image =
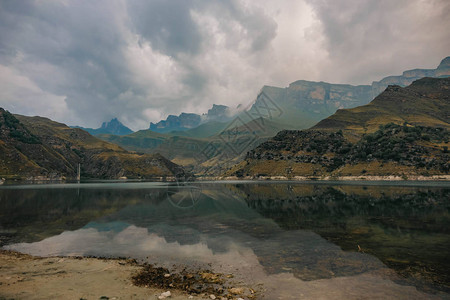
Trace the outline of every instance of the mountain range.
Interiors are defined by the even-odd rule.
[[[113,118],[111,121],[107,122],[103,122],[100,128],[95,129],[91,128],[86,128],[78,126],[74,126],[71,128],[79,128],[84,130],[88,132],[92,135],[107,134],[121,135],[125,135],[133,133],[133,131],[121,123],[117,118]]]
[[[360,85],[356,86],[345,84],[333,84],[325,82],[317,82],[301,80],[295,81],[285,88],[266,86],[262,88],[260,95],[249,110],[249,114],[253,116],[262,116],[283,124],[288,124],[297,129],[306,129],[325,118],[333,114],[339,109],[351,108],[367,104],[378,95],[385,90],[388,85],[397,85],[403,87],[409,85],[414,81],[424,77],[433,77],[438,78],[450,76],[450,57],[445,57],[436,69],[417,69],[405,71],[401,76],[388,76],[379,81],[375,81],[370,85]],[[271,110],[269,115],[268,109]]]
[[[448,77],[450,73],[450,57],[446,57],[434,70],[417,69],[403,72],[402,76],[390,76],[369,85],[357,86],[298,80],[285,88],[264,86],[255,101],[247,107],[240,107],[234,115],[226,105],[215,105],[203,115],[183,113],[150,125],[150,129],[133,132],[116,119],[103,123],[99,129],[72,128],[45,118],[13,115],[2,109],[0,113],[0,177],[31,177],[74,178],[79,162],[83,177],[108,178],[149,178],[169,176],[183,176],[191,172],[201,176],[231,175],[241,177],[276,176],[334,176],[372,174],[448,174],[448,127],[450,116],[448,102]],[[424,75],[436,77],[414,80]],[[385,90],[371,102],[380,89]]]
[[[450,57],[446,57],[436,69],[430,70],[418,69],[406,71],[400,76],[390,76],[369,85],[356,86],[299,80],[284,88],[264,86],[261,90],[253,104],[248,107],[241,107],[240,113],[234,115],[232,119],[226,122],[221,119],[208,118],[197,115],[195,123],[189,123],[186,119],[193,119],[185,114],[158,123],[161,128],[160,133],[153,130],[142,130],[126,136],[108,135],[98,135],[102,139],[115,143],[128,150],[146,153],[159,153],[171,160],[199,174],[206,175],[219,175],[232,165],[242,160],[248,151],[272,137],[278,132],[284,129],[304,129],[309,128],[339,110],[360,106],[369,103],[380,89],[385,89],[389,83],[397,83],[400,87],[411,83],[422,75],[433,75],[437,77],[443,77],[450,76]],[[215,105],[206,116],[222,116],[227,107]],[[213,113],[216,109],[220,113]]]
[[[395,175],[407,177],[413,175],[447,175],[450,170],[450,131],[450,78],[423,78],[413,82],[409,87],[390,86],[370,103],[356,108],[339,110],[331,116],[323,120],[309,130],[283,130],[274,137],[248,152],[244,160],[227,173],[240,177],[283,176],[290,178],[297,176],[317,177],[330,176],[363,176],[378,175],[382,176]]]
[[[162,120],[156,123],[150,123],[149,129],[155,132],[164,133],[175,132],[179,131],[180,132],[198,127],[202,124],[212,122],[228,122],[231,118],[231,113],[229,107],[224,105],[219,105],[213,104],[213,108],[209,109],[207,113],[201,115],[193,113],[184,113],[184,112],[177,116],[173,115],[169,115],[166,120]]]

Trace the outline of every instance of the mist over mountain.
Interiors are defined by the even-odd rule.
[[[209,122],[225,122],[230,120],[232,116],[228,106],[224,105],[220,105],[214,104],[212,108],[206,113],[201,115],[193,113],[184,113],[184,112],[177,116],[173,115],[169,115],[166,120],[162,120],[156,123],[150,123],[149,129],[155,132],[164,133],[175,131],[183,131],[195,128],[202,124]]]
[[[254,104],[250,109],[250,114],[256,116],[268,117],[276,121],[292,125],[298,129],[304,129],[314,125],[317,122],[333,114],[339,109],[351,108],[367,104],[387,88],[388,85],[397,85],[403,87],[409,85],[414,81],[424,77],[434,77],[438,78],[450,76],[450,57],[445,57],[436,69],[416,69],[405,71],[399,76],[389,76],[374,82],[370,85],[359,85],[335,84],[324,82],[317,82],[302,80],[295,81],[285,88],[264,86],[261,91],[265,97],[258,97]],[[268,109],[272,110],[270,115]]]
[[[229,122],[233,117],[238,116],[247,122],[259,117],[270,119],[286,129],[307,129],[319,121],[333,114],[339,109],[351,108],[367,104],[383,91],[389,85],[407,86],[416,80],[425,77],[434,77],[438,78],[450,76],[450,57],[445,57],[436,69],[416,69],[404,71],[402,75],[396,76],[389,76],[366,85],[334,84],[326,82],[318,82],[303,80],[298,80],[283,88],[271,86],[263,86],[256,99],[250,107],[243,105],[233,113],[228,106],[215,104],[207,113],[201,115],[192,113],[182,113],[178,116],[170,115],[164,120],[154,123],[150,123],[150,130],[161,133],[166,133],[176,131],[180,132],[192,129],[209,122]],[[244,110],[247,114],[238,114]]]
[[[189,168],[193,168],[198,174],[211,174],[218,175],[226,172],[228,168],[242,160],[246,153],[272,137],[282,130],[303,129],[309,128],[337,112],[334,116],[339,116],[348,109],[362,106],[370,102],[374,97],[374,93],[388,82],[396,82],[398,88],[414,80],[418,75],[429,74],[439,77],[445,77],[450,75],[449,58],[444,58],[437,69],[429,70],[417,69],[403,72],[402,76],[391,76],[369,85],[363,85],[357,86],[300,80],[294,82],[285,88],[264,86],[253,104],[247,107],[241,106],[231,120],[224,122],[210,121],[222,117],[228,118],[230,109],[225,106],[214,105],[207,113],[202,115],[192,114],[180,114],[180,116],[172,116],[165,120],[153,125],[153,129],[140,131],[133,134],[124,136],[110,135],[99,135],[102,139],[116,143],[125,149],[147,153],[160,153],[175,162]],[[387,107],[385,117],[375,124],[374,131],[381,125],[400,118],[396,115],[402,113],[395,107]],[[430,109],[434,109],[413,101],[410,105],[420,114],[430,113]],[[441,113],[447,111],[441,108]]]
[[[247,153],[245,160],[231,170],[227,174],[243,177],[274,176],[283,176],[290,178],[297,176],[322,177],[329,176],[386,176],[395,175],[405,177],[423,175],[446,175],[450,170],[450,155],[448,150],[450,145],[450,78],[423,78],[406,87],[390,86],[370,103],[356,108],[339,110],[333,115],[308,130],[285,130]]]

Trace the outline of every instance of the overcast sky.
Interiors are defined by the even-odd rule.
[[[328,0],[206,0],[202,1],[188,0],[0,0],[0,106],[14,113],[45,116],[67,124],[98,128],[102,122],[115,117],[134,130],[148,128],[150,120],[154,122],[180,112],[205,112],[215,103],[234,107],[240,103],[251,103],[263,85],[285,86],[300,79],[337,83],[368,84],[387,75],[399,75],[405,70],[415,68],[435,68],[444,57],[450,55],[450,1],[446,0]]]

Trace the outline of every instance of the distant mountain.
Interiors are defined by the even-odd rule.
[[[445,58],[444,58],[436,69],[415,69],[406,71],[400,76],[390,76],[383,79],[377,82],[373,82],[372,85],[373,95],[375,96],[383,92],[385,88],[389,85],[398,85],[403,87],[409,85],[413,82],[424,77],[442,78],[450,76],[450,56]]]
[[[390,86],[370,103],[366,105],[350,109],[343,109],[339,110],[333,115],[321,121],[313,127],[313,129],[342,130],[360,134],[373,132],[377,130],[379,126],[389,123],[403,124],[405,121],[409,124],[450,129],[450,86],[450,78],[437,79],[433,78],[424,78],[414,82],[409,86],[405,88],[395,85]]]
[[[181,131],[190,129],[199,126],[201,122],[201,116],[197,114],[191,113],[181,113],[179,116],[169,115],[166,120],[162,120],[157,123],[150,123],[149,129],[155,132],[166,133],[172,131]]]
[[[248,176],[285,176],[289,178],[296,176],[307,176],[311,177],[356,175],[360,176],[377,175],[384,176],[395,175],[407,177],[413,175],[428,175],[437,174],[448,175],[450,171],[450,78],[424,78],[413,82],[409,87],[390,86],[369,104],[348,110],[340,110],[330,117],[320,122],[310,130],[284,130],[268,141],[263,143],[247,154],[245,159],[226,174],[243,177]]]
[[[79,128],[84,130],[88,132],[93,135],[105,134],[124,135],[130,134],[134,132],[133,131],[121,123],[117,118],[113,118],[110,122],[103,122],[100,128],[95,129],[91,128],[86,128],[78,126],[74,126],[71,128]]]
[[[213,108],[209,109],[207,113],[202,115],[204,123],[205,122],[226,122],[230,120],[231,118],[230,114],[229,107],[224,105],[219,105],[213,104]]]
[[[339,109],[351,108],[367,104],[383,91],[390,85],[406,86],[410,84],[414,81],[424,77],[434,77],[438,78],[450,76],[450,57],[446,57],[439,65],[436,69],[417,69],[406,71],[400,76],[390,76],[378,81],[374,82],[370,85],[360,85],[356,86],[344,84],[334,84],[323,82],[317,82],[301,80],[293,82],[287,88],[281,88],[268,86],[264,86],[254,104],[249,110],[249,115],[267,117],[275,121],[290,124],[298,129],[303,129],[312,126],[319,121],[333,114]]]
[[[106,135],[100,135],[97,137],[116,144],[130,151],[137,151],[147,153],[160,153],[172,161],[194,171],[195,173],[204,175],[219,174],[227,169],[231,165],[240,161],[247,152],[278,132],[286,127],[267,119],[260,118],[245,122],[239,117],[228,123],[209,122],[192,129],[180,132],[172,132],[163,134],[148,130],[142,130],[126,136]],[[227,159],[227,164],[223,163]]]
[[[402,76],[388,77],[371,85],[354,86],[350,85],[306,81],[300,80],[293,83],[286,88],[281,88],[265,86],[260,92],[255,102],[247,109],[243,109],[231,118],[230,110],[227,106],[215,105],[204,115],[183,113],[178,116],[170,116],[165,120],[151,125],[151,129],[120,137],[111,135],[99,135],[103,139],[116,143],[125,149],[147,153],[153,153],[158,152],[175,162],[189,168],[193,168],[198,174],[210,174],[224,171],[229,165],[242,159],[246,153],[278,132],[284,129],[300,129],[309,128],[338,110],[360,106],[369,103],[377,94],[380,87],[387,86],[387,82],[395,82],[404,85],[413,80],[417,76],[424,74],[443,77],[450,75],[449,63],[450,58],[445,58],[436,70],[414,70],[404,72]]]
[[[237,116],[246,122],[262,117],[284,126],[284,128],[306,129],[334,113],[339,109],[351,108],[367,104],[383,91],[389,85],[407,86],[416,80],[425,77],[433,77],[438,78],[450,76],[450,57],[445,57],[436,69],[417,69],[405,71],[401,76],[389,76],[379,81],[375,81],[370,85],[363,85],[335,84],[324,82],[318,82],[302,80],[295,81],[285,88],[267,86],[263,87],[253,105]],[[191,130],[201,125],[211,123],[214,127],[219,128],[216,122],[223,123],[231,121],[234,117],[227,106],[214,104],[212,108],[205,114],[201,115],[193,113],[182,113],[178,116],[169,115],[166,120],[162,120],[157,123],[150,123],[150,130],[161,133],[171,133],[195,137],[195,134],[182,134],[183,131]],[[208,134],[220,133],[209,130]]]
[[[214,104],[212,108],[206,113],[201,115],[193,113],[182,113],[178,116],[173,115],[169,115],[166,120],[162,120],[157,123],[150,123],[149,129],[155,132],[164,133],[168,133],[174,131],[180,132],[198,127],[202,124],[205,124],[211,122],[226,122],[231,120],[230,112],[228,107],[224,105],[218,105]]]
[[[58,123],[46,118],[14,115],[0,108],[0,177],[27,179],[72,179],[76,177],[78,164],[81,164],[81,177],[113,179],[125,176],[129,178],[146,178],[151,179],[169,176],[183,176],[185,172],[182,168],[159,155],[139,154],[129,152],[114,144],[103,141],[78,128],[71,128],[62,123]]]

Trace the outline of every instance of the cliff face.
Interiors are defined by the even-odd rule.
[[[73,128],[79,128],[84,130],[88,132],[93,135],[106,134],[112,134],[121,136],[122,135],[127,135],[133,133],[133,131],[121,123],[117,118],[113,118],[111,121],[107,122],[103,122],[101,127],[96,129],[90,128],[86,128],[77,126],[73,126]]]
[[[386,124],[391,122],[399,124],[406,123],[423,126],[440,127],[450,129],[450,78],[443,78],[439,79],[431,78],[424,78],[414,82],[409,86],[405,88],[398,86],[390,86],[370,103],[366,105],[350,109],[339,110],[333,115],[321,121],[312,128],[314,129],[339,130],[350,131],[361,134],[377,130],[380,125]]]
[[[166,120],[162,120],[157,123],[150,123],[149,129],[153,131],[162,133],[177,130],[185,130],[199,126],[201,122],[201,118],[200,115],[192,113],[181,113],[179,116],[169,115]]]
[[[182,113],[178,116],[173,115],[169,115],[166,120],[162,120],[157,123],[150,123],[149,129],[155,132],[162,133],[167,133],[173,131],[183,131],[195,128],[202,124],[209,122],[225,122],[230,120],[229,112],[229,108],[224,105],[218,105],[214,104],[212,108],[208,110],[206,114],[201,115],[193,113]]]
[[[398,85],[403,87],[411,84],[412,82],[424,77],[433,77],[437,78],[450,76],[450,57],[446,57],[446,58],[442,60],[438,67],[435,69],[417,69],[405,71],[401,76],[390,76],[383,79],[377,82],[372,82],[372,92],[374,96],[376,96],[385,90],[388,85]]]
[[[184,170],[159,155],[140,155],[126,151],[118,146],[98,139],[78,128],[71,128],[63,124],[52,121],[46,118],[14,115],[0,108],[0,169],[0,177],[34,178],[39,177],[55,179],[68,178],[75,178],[78,164],[81,164],[81,177],[113,179],[124,176],[131,178],[152,178],[168,176],[184,176]]]
[[[342,176],[355,175],[359,176],[370,175],[380,176],[395,175],[416,175],[449,174],[450,168],[450,131],[450,78],[423,78],[404,88],[397,86],[390,86],[369,104],[351,109],[341,110],[308,130],[281,131],[276,136],[247,153],[246,159],[230,171],[227,175],[244,176]]]
[[[213,108],[209,109],[207,113],[202,115],[202,116],[204,120],[205,121],[225,122],[230,120],[229,110],[229,106],[213,104]]]
[[[450,57],[446,57],[436,69],[417,69],[405,71],[401,76],[390,76],[378,81],[374,82],[370,85],[361,85],[357,86],[341,84],[334,84],[323,82],[316,82],[301,80],[291,83],[288,87],[283,88],[264,86],[260,95],[250,110],[250,114],[257,114],[269,107],[274,113],[277,109],[278,113],[271,117],[282,122],[292,124],[300,128],[307,128],[313,125],[317,122],[333,114],[339,109],[351,108],[367,104],[387,88],[388,85],[397,85],[402,87],[410,85],[412,82],[424,77],[446,77],[450,76]],[[262,94],[268,97],[261,97]]]

